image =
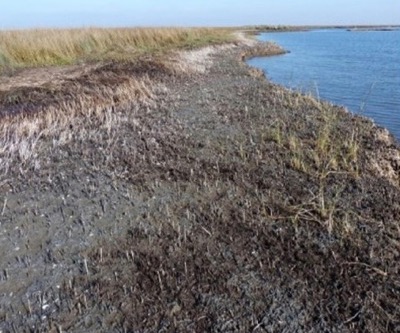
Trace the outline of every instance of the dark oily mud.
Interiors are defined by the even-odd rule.
[[[400,202],[398,149],[390,137],[381,138],[384,131],[365,119],[353,116],[344,110],[271,84],[242,63],[243,47],[235,47],[213,55],[213,66],[204,74],[162,76],[160,80],[169,90],[158,98],[157,107],[117,110],[122,120],[111,129],[90,128],[96,124],[83,124],[97,134],[84,141],[78,134],[66,145],[55,146],[43,139],[35,166],[15,164],[1,180],[1,215],[0,332],[400,332]]]

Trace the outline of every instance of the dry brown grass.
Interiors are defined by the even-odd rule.
[[[139,108],[151,110],[159,100],[163,98],[168,90],[165,84],[165,78],[176,75],[199,73],[204,73],[212,63],[211,56],[216,50],[230,46],[210,46],[199,49],[172,53],[163,57],[154,56],[142,58],[126,63],[110,62],[91,67],[80,75],[73,77],[63,77],[59,80],[27,87],[22,85],[5,91],[0,91],[0,174],[6,174],[11,166],[16,162],[20,165],[21,170],[40,168],[37,159],[39,155],[41,142],[51,141],[54,147],[67,144],[74,137],[78,136],[83,140],[89,140],[96,136],[96,131],[106,128],[110,131],[117,128],[121,122],[127,119],[134,121],[135,111]],[[93,129],[89,132],[85,130],[88,126]],[[120,110],[130,110],[124,113]]]
[[[118,126],[119,117],[115,108],[126,106],[135,107],[139,105],[150,106],[154,103],[154,92],[162,87],[154,84],[149,84],[149,80],[142,78],[126,80],[114,88],[105,86],[100,86],[87,94],[83,93],[73,100],[61,100],[53,105],[46,106],[37,114],[28,116],[24,114],[4,118],[0,123],[0,170],[6,172],[13,161],[17,160],[23,168],[29,162],[34,162],[38,151],[37,146],[44,137],[52,138],[53,146],[65,144],[73,137],[77,135],[90,137],[90,133],[80,131],[82,125],[95,122],[102,128],[109,128]],[[82,87],[78,85],[77,90],[83,91]]]
[[[0,88],[0,170],[5,173],[16,159],[22,166],[35,166],[35,157],[40,143],[44,137],[51,138],[54,145],[65,144],[76,134],[89,138],[92,134],[79,131],[87,122],[95,122],[100,127],[117,127],[120,117],[116,110],[127,106],[135,108],[140,107],[151,108],[165,87],[159,80],[164,75],[195,71],[204,72],[209,64],[209,55],[214,51],[212,45],[230,41],[234,38],[228,29],[198,28],[185,29],[171,28],[152,28],[110,29],[91,28],[83,29],[0,31],[0,74],[18,68],[44,66],[54,66],[83,63],[79,66],[73,66],[25,70],[17,75],[6,77]],[[190,51],[193,47],[208,46],[200,51]],[[188,51],[179,53],[173,52],[183,49]],[[88,60],[97,64],[88,66]]]
[[[190,48],[220,43],[232,40],[231,31],[227,29],[217,28],[123,28],[114,29],[89,28],[85,29],[45,29],[14,31],[0,31],[0,72],[8,68],[72,64],[83,61],[114,60],[131,60],[139,55],[172,50]]]

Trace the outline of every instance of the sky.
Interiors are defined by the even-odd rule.
[[[345,25],[362,24],[381,25],[400,24],[400,0],[191,0],[52,0],[0,0],[0,29],[51,27],[119,26],[231,26],[265,24],[270,25]]]

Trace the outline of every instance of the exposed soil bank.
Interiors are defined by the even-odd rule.
[[[65,126],[36,137],[33,154],[22,160],[21,149],[9,150],[0,184],[0,331],[9,332],[283,332],[400,332],[400,155],[390,136],[368,120],[353,116],[344,110],[271,84],[256,70],[249,68],[242,60],[255,47],[242,44],[188,53],[166,65],[145,67],[145,71],[110,65],[104,80],[116,79],[126,71],[132,77],[145,77],[135,99],[119,108],[115,102],[111,108],[85,115],[80,111],[73,118],[56,124]],[[102,83],[94,70],[85,78]]]

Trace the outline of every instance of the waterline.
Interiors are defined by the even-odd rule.
[[[328,100],[336,104],[343,105],[351,111],[373,119],[377,124],[386,127],[400,141],[400,58],[396,52],[400,47],[400,31],[383,31],[351,32],[340,29],[330,29],[305,32],[271,33],[260,34],[259,39],[265,41],[274,41],[291,52],[277,57],[251,59],[248,64],[262,69],[268,78],[281,85],[307,93],[311,93],[319,98]]]

